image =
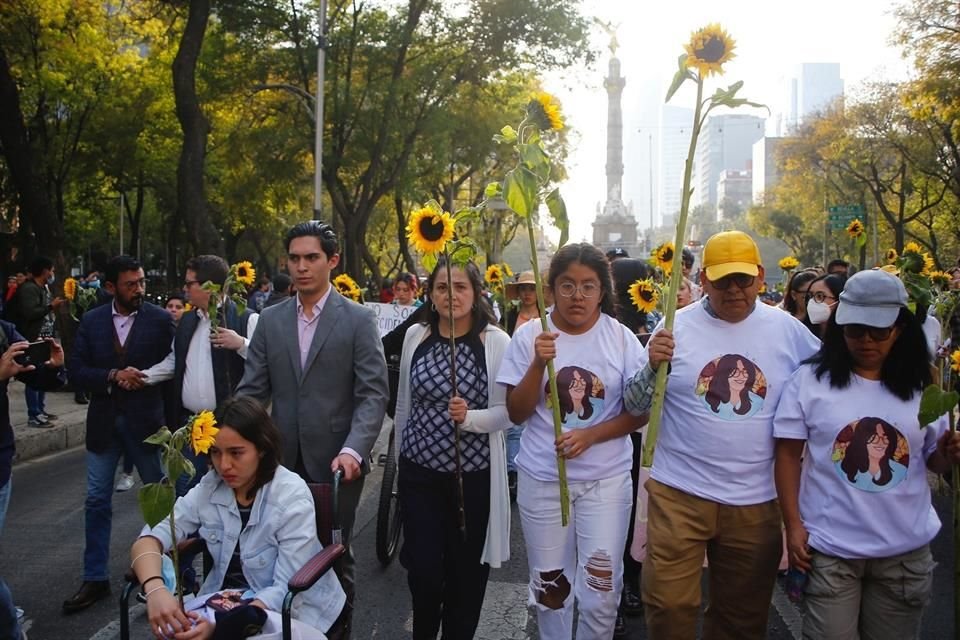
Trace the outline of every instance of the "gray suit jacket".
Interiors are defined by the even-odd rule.
[[[374,311],[346,299],[333,289],[320,315],[305,367],[301,368],[300,348],[298,340],[297,297],[264,309],[248,348],[244,374],[235,394],[253,396],[265,405],[272,402],[272,416],[283,437],[283,464],[293,470],[299,451],[310,479],[320,482],[332,482],[331,461],[346,446],[363,456],[363,471],[368,473],[371,449],[381,429],[389,396],[386,366]]]

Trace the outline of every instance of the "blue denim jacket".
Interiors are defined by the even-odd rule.
[[[322,548],[317,536],[313,498],[305,482],[296,474],[281,466],[271,481],[257,491],[247,526],[241,531],[241,520],[233,491],[214,470],[209,471],[200,482],[175,504],[175,517],[178,541],[195,532],[205,540],[214,562],[201,588],[201,594],[209,594],[221,589],[225,574],[238,539],[244,576],[255,596],[273,611],[280,612],[289,579]],[[325,632],[337,618],[345,602],[345,594],[332,570],[294,601],[293,618]],[[152,528],[145,526],[140,536],[150,535],[158,539],[167,551],[171,546],[169,519]]]

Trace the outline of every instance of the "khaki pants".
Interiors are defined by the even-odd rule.
[[[649,636],[654,640],[695,638],[701,598],[701,577],[703,558],[706,551],[709,564],[709,600],[703,627],[703,638],[707,640],[764,638],[770,602],[782,549],[781,516],[778,504],[775,500],[755,505],[729,506],[693,496],[651,479],[645,484],[648,494],[647,556],[642,570],[642,593]]]
[[[812,561],[812,567],[805,593],[806,613],[803,626],[803,638],[814,640],[906,640],[919,637],[922,610],[929,601],[932,588],[934,562],[928,544],[918,549],[892,557],[866,560],[846,560],[814,551]]]

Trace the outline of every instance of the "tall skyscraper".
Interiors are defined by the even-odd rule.
[[[718,181],[724,171],[751,169],[753,144],[764,136],[764,119],[754,116],[739,114],[726,114],[709,117],[701,131],[696,153],[693,180],[694,190],[692,201],[694,205],[704,205],[716,210],[718,204],[717,189]]]
[[[840,74],[840,65],[836,63],[801,63],[794,69],[794,76],[787,81],[787,103],[785,111],[785,134],[789,135],[807,119],[831,106],[836,100],[842,98],[844,93],[844,82]]]
[[[658,166],[659,170],[659,212],[661,221],[666,221],[669,216],[674,216],[680,211],[681,205],[684,166],[689,148],[693,122],[693,110],[688,108],[664,105],[660,109]]]

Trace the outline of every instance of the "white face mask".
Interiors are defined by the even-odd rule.
[[[812,324],[822,324],[828,321],[831,315],[832,305],[822,302],[818,302],[811,298],[807,303],[806,312],[807,310],[807,317]]]

